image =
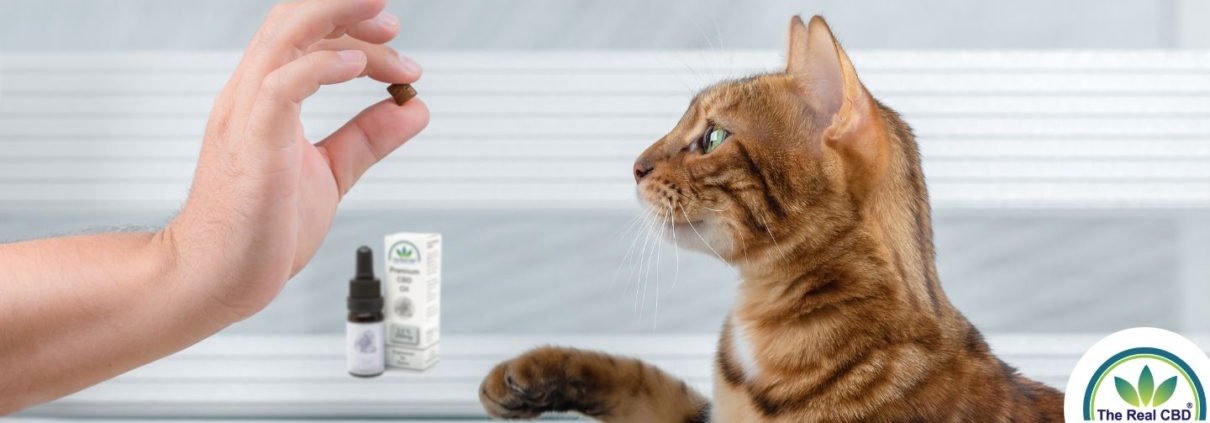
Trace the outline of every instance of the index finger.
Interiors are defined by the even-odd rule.
[[[292,3],[285,3],[275,6],[254,39],[244,59],[247,66],[246,70],[255,72],[254,79],[258,80],[274,70],[296,59],[306,52],[309,46],[323,39],[338,27],[358,23],[378,16],[385,8],[386,0],[310,0]]]

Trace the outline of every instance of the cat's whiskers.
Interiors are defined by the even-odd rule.
[[[762,212],[759,216],[766,231],[773,242],[781,257],[783,261],[788,261],[788,256],[782,248],[778,242],[773,234],[763,213]]]
[[[717,213],[729,210],[729,208],[725,209],[714,209],[706,206],[702,203],[680,192],[676,192],[679,197],[684,199],[697,205],[697,206],[709,211]],[[746,262],[748,259],[748,251],[745,240],[740,236],[741,245],[744,252],[745,260]],[[721,219],[725,224],[730,225],[732,230],[736,233],[740,233],[735,226],[726,219]],[[696,234],[697,230],[690,223],[686,212],[686,219]],[[683,212],[684,212],[683,204],[677,203],[677,205],[681,207]],[[715,251],[715,255],[721,259],[721,256]],[[702,237],[699,232],[698,237]],[[707,243],[706,243],[707,247],[711,246]],[[703,238],[703,242],[705,243],[705,239]],[[710,249],[714,252],[713,248]],[[675,230],[674,235],[675,237]]]
[[[677,229],[672,226],[671,231],[674,243],[675,262],[676,264],[673,283],[668,292],[671,293],[675,288],[679,279],[679,243],[677,240]],[[670,226],[675,225],[675,218],[671,200],[670,199],[667,205],[667,210],[669,218]]]
[[[692,16],[686,15],[694,26],[707,42],[710,48],[710,53],[716,53],[717,51],[713,42],[703,29]],[[707,73],[711,68],[711,64],[708,63],[702,49],[697,49],[698,59],[701,64],[701,67],[707,69]]]
[[[660,215],[661,223],[659,246],[657,251],[656,260],[655,283],[653,293],[654,297],[653,326],[653,331],[658,328],[659,294],[660,296],[660,265],[662,261],[661,257],[662,249],[665,243],[663,242],[666,231],[669,229],[669,222],[666,216],[661,209]],[[646,288],[643,294],[646,295]]]
[[[671,75],[677,78],[677,81],[685,88],[688,95],[691,99],[695,95],[696,91],[684,78],[665,63],[662,58],[657,57],[658,61],[663,68]]]
[[[677,77],[679,82],[685,86],[689,98],[693,98],[705,85],[700,75],[698,75],[696,69],[688,64],[681,55],[673,55],[684,67],[688,72],[688,74],[694,78],[694,86],[690,85],[682,74],[672,70],[661,59],[660,61],[661,65],[671,74]]]
[[[651,257],[654,255],[659,245],[659,232],[655,232],[658,228],[658,217],[652,212],[651,219],[653,223],[653,236],[654,240],[650,250],[647,255],[647,260],[646,264],[641,271],[641,275],[638,282],[638,287],[636,290],[636,306],[638,319],[641,320],[645,307],[647,286],[647,282],[650,275],[650,269],[652,265]],[[654,206],[650,209],[654,212]]]
[[[716,251],[713,247],[700,233],[694,226],[686,211],[683,206],[678,204],[679,205],[686,220],[688,224],[692,230],[699,238],[709,250],[715,254],[721,261],[726,262],[726,260],[721,257],[721,254]]]
[[[692,66],[686,61],[686,57],[681,55],[676,56],[688,72],[694,79],[695,89],[691,90],[690,97],[695,96],[697,92],[710,85],[712,78],[708,75],[704,75],[700,72],[702,68],[706,68],[705,58],[702,54],[702,49],[698,49],[698,59],[702,66]],[[692,16],[685,15],[699,32],[711,47],[711,51],[714,51],[713,43],[700,26]]]
[[[655,223],[654,219],[648,219],[647,234],[644,240],[642,248],[639,253],[639,261],[637,266],[632,267],[631,278],[628,277],[627,288],[630,286],[632,277],[636,287],[634,311],[638,312],[639,291],[642,285],[642,279],[644,272],[645,264],[649,264],[649,255],[650,253],[648,249],[654,230]],[[647,213],[648,218],[652,215],[650,206]]]
[[[700,207],[707,210],[714,212],[724,212],[730,209],[714,209],[707,206],[701,202],[694,199],[680,192],[676,192],[676,194],[687,201],[691,202]]]
[[[694,26],[707,42],[711,53],[715,53],[717,50],[713,42],[703,29],[692,16],[686,15]]]
[[[625,225],[625,229],[618,234],[615,240],[616,241],[620,240],[627,234],[632,230],[640,226],[637,224],[642,221],[643,215],[642,213],[638,213],[628,221]]]
[[[615,274],[611,278],[607,288],[606,293],[612,292],[614,285],[616,285],[616,280],[620,273],[621,268],[629,259],[633,251],[639,237],[641,236],[643,227],[646,222],[643,218],[645,216],[641,211],[631,218],[625,229],[618,234],[615,241],[619,241],[634,230],[635,232],[635,237],[630,246],[624,254],[615,270]]]
[[[642,303],[640,310],[640,320],[642,315],[642,311],[645,309],[647,294],[652,284],[652,267],[654,267],[654,271],[655,285],[658,293],[658,283],[660,264],[660,258],[663,244],[662,239],[667,227],[663,224],[662,217],[662,212],[657,217],[659,223],[659,231],[656,235],[653,241],[654,243],[652,248],[653,252],[654,261],[648,263],[647,275],[644,281]],[[656,299],[658,305],[658,296]]]
[[[741,243],[741,247],[744,253],[744,258],[745,262],[749,262],[749,255],[745,237],[741,236],[738,237]],[[728,222],[728,225],[734,233],[740,234],[742,232],[738,230],[738,224],[732,222]]]
[[[706,87],[706,84],[702,77],[698,72],[698,69],[692,66],[686,61],[684,57],[678,56],[676,57],[688,71],[689,75],[693,77],[693,81],[696,86],[695,88],[690,90],[691,98],[695,95],[694,93]]]
[[[630,263],[630,273],[626,280],[626,289],[630,290],[630,284],[634,283],[636,276],[641,276],[641,270],[647,251],[647,245],[651,240],[651,233],[656,224],[650,220],[650,207],[648,212],[644,212],[643,243],[639,244],[639,249],[635,251],[634,259]]]
[[[641,212],[637,214],[634,227],[636,228],[634,239],[615,271],[615,275],[611,280],[607,293],[611,291],[616,282],[617,277],[620,273],[620,268],[628,262],[638,243],[638,239],[643,236],[643,231],[650,226],[650,222],[645,219],[646,213]],[[632,270],[628,279],[627,287],[628,289],[630,276],[633,276],[633,264],[632,266]]]
[[[719,52],[722,53],[728,53],[727,52],[721,30],[716,19],[711,10],[707,9],[707,14],[715,28],[719,46]],[[727,80],[734,78],[734,54],[728,54]]]

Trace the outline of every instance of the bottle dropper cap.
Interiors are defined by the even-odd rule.
[[[362,246],[357,250],[356,261],[356,274],[350,281],[350,294],[348,298],[348,308],[350,312],[370,313],[375,312],[381,312],[384,304],[381,289],[381,281],[374,276],[373,265],[373,250],[366,246]]]

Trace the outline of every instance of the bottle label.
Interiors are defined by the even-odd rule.
[[[392,323],[390,326],[390,336],[389,341],[391,344],[398,345],[415,346],[420,344],[420,328],[412,325],[405,325]]]
[[[384,322],[362,323],[347,322],[346,331],[347,368],[348,372],[357,375],[376,375],[382,373],[385,369]]]

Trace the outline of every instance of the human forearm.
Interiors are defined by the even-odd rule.
[[[384,45],[398,33],[401,21],[384,11],[386,0],[313,0],[276,4],[213,105],[187,202],[175,221],[156,234],[120,234],[65,238],[0,246],[0,415],[65,395],[179,350],[266,306],[319,249],[340,201],[365,171],[425,127],[429,112],[420,98],[410,99],[401,106],[386,100],[370,106],[319,143],[306,138],[300,118],[302,103],[322,86],[366,76],[387,83],[414,84],[422,72],[417,64]]]
[[[0,416],[65,395],[183,349],[220,329],[234,320],[234,315],[210,299],[197,275],[183,276],[172,237],[165,232],[111,234],[69,237],[0,245],[0,353],[0,369],[4,369],[0,384]]]

